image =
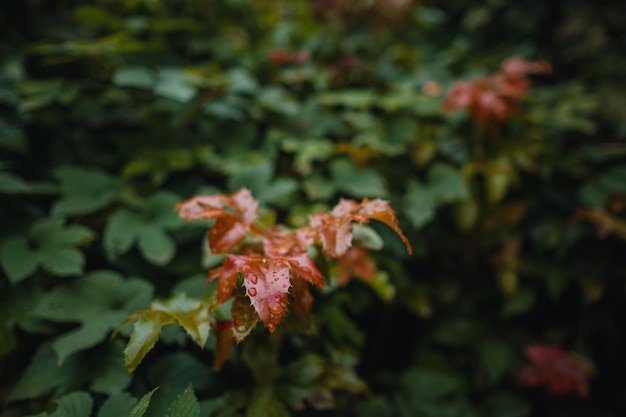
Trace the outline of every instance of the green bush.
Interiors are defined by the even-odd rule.
[[[626,10],[617,0],[600,7],[580,0],[568,3],[382,0],[293,0],[287,1],[113,0],[46,2],[26,0],[7,2],[0,17],[0,213],[0,375],[0,416],[284,416],[288,415],[387,416],[620,416],[626,412],[623,350],[626,342],[619,320],[623,314],[625,274],[620,258],[626,237],[625,47],[620,33]],[[226,252],[249,253],[255,239],[219,251],[207,230],[225,231],[214,216],[186,223],[174,208],[197,195],[222,196],[220,211],[238,212],[228,197],[244,187],[259,202],[258,227],[297,230],[342,201],[388,201],[395,221],[360,223],[377,217],[353,215],[354,256],[321,256],[330,227],[322,226],[305,254],[324,277],[323,288],[305,289],[292,278],[292,303],[271,333],[257,320],[244,289],[237,286],[232,298],[217,297],[219,270]],[[244,320],[248,335],[235,346],[231,333],[234,320]],[[309,316],[298,297],[314,299]]]

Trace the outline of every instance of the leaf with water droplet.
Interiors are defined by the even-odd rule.
[[[248,298],[239,294],[234,300],[231,309],[231,315],[233,323],[233,330],[232,328],[233,335],[237,343],[241,342],[251,331],[258,321],[258,315],[250,303]],[[251,293],[249,289],[247,293]]]

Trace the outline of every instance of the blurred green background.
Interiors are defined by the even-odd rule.
[[[428,417],[621,416],[626,415],[626,335],[621,321],[626,313],[626,82],[626,7],[623,2],[463,0],[424,1],[402,0],[93,0],[7,0],[0,10],[0,405],[0,416],[164,416],[424,416]],[[244,186],[261,202],[263,221],[301,227],[309,214],[332,208],[340,198],[382,198],[390,201],[415,252],[410,257],[393,231],[374,225],[386,245],[373,255],[379,271],[372,280],[354,279],[340,286],[332,265],[321,266],[328,279],[325,291],[316,291],[312,327],[287,319],[273,336],[258,326],[220,370],[212,370],[216,340],[213,333],[202,350],[178,326],[164,326],[159,343],[131,376],[124,369],[124,350],[130,327],[109,338],[127,316],[161,298],[189,311],[205,294],[206,270],[220,262],[203,245],[208,224],[184,223],[173,210],[176,203],[200,193],[231,193]],[[523,352],[533,346],[563,346],[562,358],[573,374],[548,369],[536,387],[519,376],[532,362]],[[515,55],[540,64],[542,71],[524,71],[502,84],[503,62]],[[468,92],[448,112],[443,105],[454,85],[464,85]],[[576,387],[558,396],[546,383],[550,376]],[[521,90],[515,96],[502,92],[512,83]]]

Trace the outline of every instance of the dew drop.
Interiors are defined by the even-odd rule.
[[[256,296],[257,292],[258,291],[254,288],[251,288],[247,290],[248,294],[249,295],[253,297]]]
[[[263,258],[262,260],[262,264],[267,264],[267,262],[268,262],[266,258]]]
[[[256,275],[252,275],[250,278],[250,279],[253,284],[257,284],[258,280],[258,277]]]
[[[268,323],[267,326],[267,328],[271,331],[273,331],[275,327],[276,326],[272,323]]]
[[[280,305],[276,306],[269,306],[269,309],[271,313],[276,315],[280,314],[284,311],[284,307],[283,307]]]
[[[242,332],[244,332],[246,330],[246,326],[244,325],[240,325],[239,327],[238,325],[237,331]]]

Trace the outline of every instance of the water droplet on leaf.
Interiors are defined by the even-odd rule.
[[[247,292],[249,296],[253,296],[252,297],[256,296],[257,292],[258,291],[254,288],[249,288]]]
[[[250,279],[253,284],[257,284],[258,280],[258,277],[256,275],[252,275],[250,278]]]
[[[275,306],[269,306],[269,309],[271,313],[276,315],[280,314],[284,311],[284,307],[280,306],[282,305],[279,305]]]

